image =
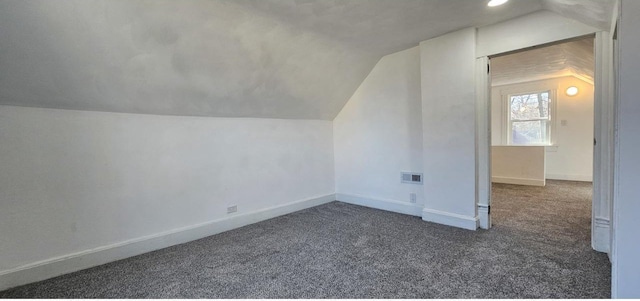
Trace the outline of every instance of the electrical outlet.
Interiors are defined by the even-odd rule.
[[[412,203],[416,203],[417,199],[417,197],[416,193],[411,193],[410,196],[410,202]]]
[[[229,214],[237,212],[237,205],[233,205],[235,206],[231,206],[227,208],[227,213]]]

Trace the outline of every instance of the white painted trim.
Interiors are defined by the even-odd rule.
[[[479,226],[479,220],[478,216],[474,217],[467,216],[446,212],[436,210],[432,209],[424,208],[422,211],[422,218],[424,221],[436,223],[475,231]]]
[[[491,227],[490,205],[479,204],[477,210],[478,211],[479,227],[482,229],[490,229]]]
[[[591,175],[581,175],[561,174],[547,174],[545,175],[546,179],[557,180],[575,181],[592,182],[593,180],[593,176]]]
[[[46,279],[119,260],[213,235],[258,222],[330,202],[335,201],[335,194],[323,196],[295,202],[247,213],[172,230],[117,243],[32,263],[8,270],[0,271],[0,290],[6,289]]]
[[[609,257],[611,264],[611,298],[615,300],[618,296],[618,289],[619,283],[618,279],[617,246],[616,240],[619,210],[618,198],[619,188],[617,184],[619,179],[619,142],[617,138],[617,131],[614,130],[614,134],[612,135],[613,147],[611,153],[610,163],[611,173],[611,182],[610,186],[611,192],[611,198],[609,202],[610,208],[610,248]],[[619,71],[620,67],[620,56],[619,41],[612,40],[611,70],[612,74],[610,77],[612,102],[612,110],[613,120],[611,120],[612,128],[619,129],[619,120],[618,118],[620,111],[618,103],[619,99],[620,83]],[[620,34],[620,21],[622,10],[622,5],[621,0],[616,0],[612,20],[611,34],[615,33]]]
[[[504,177],[492,176],[492,182],[495,183],[511,184],[518,185],[539,186],[545,186],[546,183],[545,180],[525,178],[514,178]]]
[[[604,252],[609,253],[610,249],[610,220],[606,218],[598,217],[594,221],[593,225],[594,225],[593,233],[594,233],[592,244],[593,249],[600,252]]]
[[[596,245],[601,245],[603,239],[612,237],[611,233],[604,234],[597,231],[596,218],[603,217],[610,221],[612,214],[611,208],[613,197],[614,148],[615,124],[615,108],[614,65],[614,45],[612,33],[604,32],[598,32],[595,37],[594,46],[595,69],[594,102],[594,138],[597,142],[593,151],[593,175],[592,179],[593,185],[592,212],[592,247],[596,250],[601,249],[610,250],[610,246],[596,248]]]
[[[336,193],[336,200],[347,203],[393,212],[415,216],[421,216],[423,207],[419,205],[387,199],[376,199],[364,196],[340,193]]]
[[[491,202],[491,117],[491,88],[490,67],[489,69],[490,62],[488,57],[476,58],[476,128],[476,198],[477,206],[476,213],[480,220],[480,227],[483,229],[490,229],[491,223],[488,208]]]

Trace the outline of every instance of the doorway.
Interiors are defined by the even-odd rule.
[[[506,222],[509,218],[521,221],[527,217],[518,215],[513,211],[525,211],[527,216],[547,216],[545,211],[553,211],[566,219],[577,212],[582,212],[583,218],[591,218],[593,166],[594,113],[594,35],[544,46],[496,56],[490,58],[491,100],[491,174],[494,223]],[[554,219],[549,219],[545,224],[552,225]]]
[[[491,56],[491,72],[488,72],[489,58],[477,58],[479,79],[477,88],[478,102],[478,155],[480,159],[478,169],[478,211],[481,227],[486,229],[491,227],[491,181],[520,185],[531,185],[543,187],[550,181],[572,181],[587,183],[593,181],[594,163],[594,127],[599,120],[593,116],[600,111],[594,91],[596,84],[594,48],[594,35],[578,38],[498,55]],[[516,162],[497,164],[489,159],[496,156],[509,157]],[[480,71],[483,65],[487,66],[487,74]]]
[[[520,185],[545,186],[546,180],[558,180],[592,182],[593,176],[594,104],[594,36],[589,36],[578,39],[491,57],[491,91],[490,104],[491,110],[492,182]]]

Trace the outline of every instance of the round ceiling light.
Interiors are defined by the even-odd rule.
[[[568,96],[573,96],[577,95],[579,90],[578,89],[578,88],[574,86],[570,86],[572,87],[567,88],[566,93]]]
[[[491,7],[493,7],[501,5],[509,1],[507,0],[491,0],[488,2],[488,6]]]

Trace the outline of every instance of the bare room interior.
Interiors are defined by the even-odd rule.
[[[579,38],[492,57],[490,61],[491,85],[491,162],[493,225],[501,224],[532,229],[545,229],[538,234],[550,233],[579,237],[583,248],[590,248],[593,194],[594,102],[594,35]],[[552,242],[554,237],[544,237]]]
[[[640,117],[640,1],[628,0],[103,0],[0,0],[0,298],[640,298],[639,223]]]

